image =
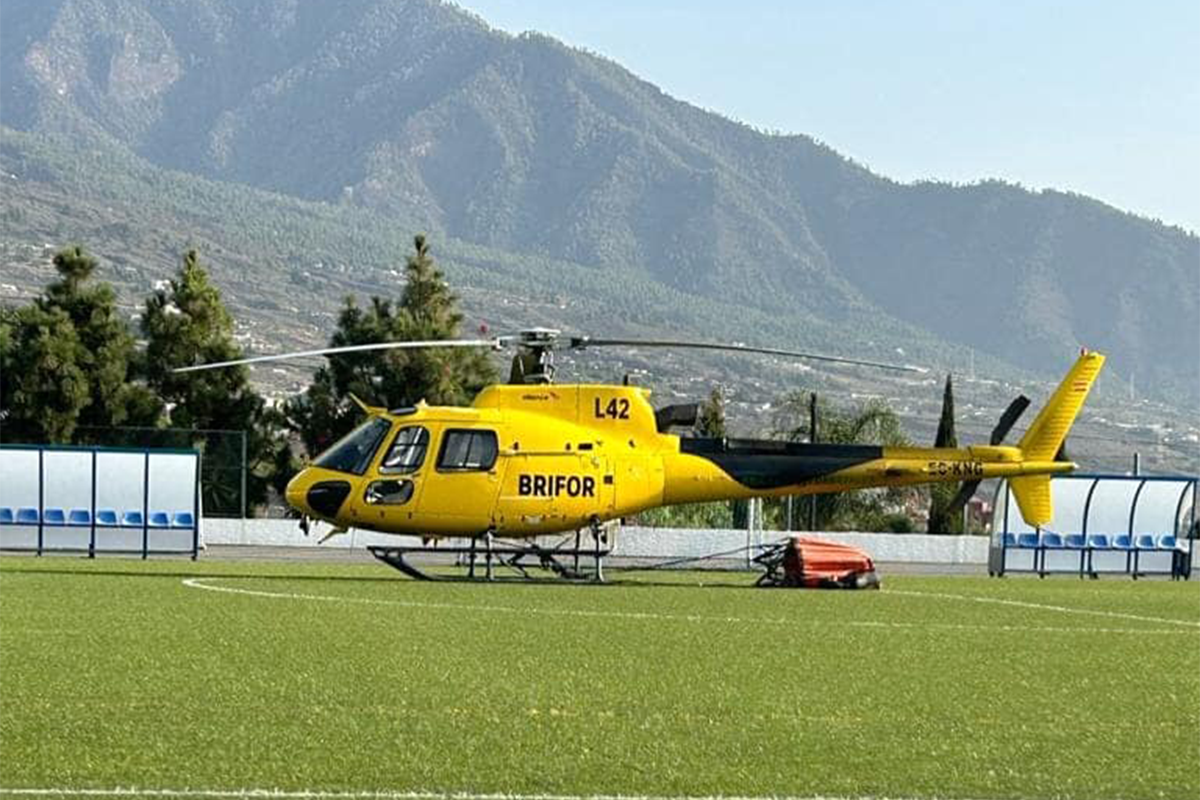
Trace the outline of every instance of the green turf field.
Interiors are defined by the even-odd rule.
[[[431,584],[408,581],[382,566],[4,557],[0,562],[0,786],[7,790],[96,788],[438,792],[580,795],[785,795],[847,797],[1040,798],[1200,798],[1200,584],[1162,581],[887,577],[881,592],[751,590],[748,574],[671,575],[677,585],[556,586]]]

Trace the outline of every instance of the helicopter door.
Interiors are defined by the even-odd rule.
[[[614,482],[613,462],[605,456],[585,452],[592,449],[592,445],[588,443],[579,444],[579,461],[581,474],[594,478],[594,497],[589,499],[582,511],[588,518],[595,515],[605,519],[612,517],[616,502]]]
[[[585,443],[583,451],[549,452],[517,452],[508,454],[501,495],[497,503],[496,526],[499,531],[519,536],[584,527],[594,515],[606,520],[612,516],[614,504],[613,482],[608,458],[585,451],[591,447]]]
[[[413,517],[423,482],[423,470],[430,441],[430,432],[426,427],[419,425],[407,425],[400,428],[389,443],[375,475],[370,475],[361,491],[361,501],[355,514],[357,520],[379,530],[393,530],[392,525],[405,523]]]
[[[496,430],[481,428],[448,428],[443,431],[432,471],[428,470],[419,503],[420,516],[429,523],[429,533],[481,533],[492,526],[494,509],[500,485],[498,468],[499,442]]]

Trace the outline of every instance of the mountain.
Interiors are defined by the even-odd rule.
[[[1193,234],[1125,213],[1084,197],[1051,191],[1035,193],[1005,183],[902,185],[874,174],[809,137],[768,135],[673,99],[613,62],[535,34],[509,36],[451,5],[429,0],[350,0],[336,4],[273,0],[3,0],[0,5],[0,123],[17,131],[94,148],[121,147],[157,167],[309,201],[385,215],[401,226],[497,252],[582,266],[618,282],[628,279],[766,315],[794,317],[822,330],[855,328],[875,316],[880,331],[919,329],[1042,374],[1057,370],[1081,344],[1110,352],[1113,373],[1135,377],[1140,390],[1199,403],[1200,240]]]
[[[149,288],[176,269],[182,251],[198,247],[234,309],[245,343],[253,349],[301,349],[326,339],[343,296],[399,293],[399,269],[412,246],[412,229],[370,209],[310,201],[155,167],[121,146],[100,144],[82,148],[62,136],[23,133],[0,126],[0,182],[5,202],[0,218],[0,263],[16,283],[0,285],[0,293],[32,295],[52,274],[48,256],[63,242],[82,241],[99,257],[100,273],[117,287],[119,297],[134,314]],[[724,300],[696,295],[659,283],[635,269],[615,267],[603,269],[437,237],[434,254],[464,297],[471,321],[505,329],[536,325],[619,334],[664,334],[730,340],[753,334],[756,340],[829,351],[848,349],[880,359],[895,356],[894,343],[902,341],[910,354],[924,363],[965,362],[969,352],[869,308],[852,312],[851,329],[789,310],[773,313]],[[987,367],[1009,375],[1013,368],[995,360]]]

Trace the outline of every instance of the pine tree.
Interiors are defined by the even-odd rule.
[[[48,286],[44,295],[36,302],[45,311],[57,309],[65,312],[77,335],[78,349],[75,360],[86,377],[88,401],[81,410],[77,421],[80,439],[89,440],[102,435],[101,429],[125,425],[136,426],[154,425],[161,417],[161,403],[146,386],[133,380],[132,368],[135,361],[134,340],[118,310],[114,290],[106,283],[93,283],[97,262],[82,247],[74,246],[57,252],[52,262],[61,278]]]
[[[496,380],[496,372],[485,351],[458,348],[374,351],[330,357],[328,365],[318,370],[310,387],[302,394],[290,399],[283,408],[290,425],[303,439],[310,455],[319,452],[350,429],[357,419],[357,410],[345,402],[350,393],[373,405],[391,408],[414,405],[421,400],[436,405],[466,405],[482,387]],[[417,235],[414,240],[415,252],[407,258],[405,268],[406,284],[397,303],[374,295],[365,309],[348,297],[339,315],[337,327],[328,344],[332,347],[393,341],[444,340],[459,338],[463,317],[441,271],[436,268],[425,236]]]
[[[324,366],[316,371],[313,381],[306,390],[287,399],[281,409],[285,425],[300,438],[306,452],[314,456],[326,449],[353,426],[357,409],[348,404],[341,402],[330,367]]]
[[[4,314],[0,319],[0,440],[8,442],[41,443],[68,443],[74,433],[81,411],[89,401],[87,375],[77,361],[81,348],[75,329],[66,312],[58,308],[44,308],[35,303]]]
[[[15,380],[17,374],[13,365],[16,316],[17,310],[0,306],[0,443],[5,442],[4,435],[7,431],[6,424],[11,418],[12,413],[8,408],[12,394],[16,387]]]
[[[185,373],[172,372],[178,367],[240,358],[243,352],[233,339],[234,323],[194,250],[186,252],[180,273],[148,297],[140,323],[147,342],[146,372],[151,385],[168,405],[170,426],[197,430],[195,445],[206,447],[206,458],[222,463],[240,463],[241,439],[230,435],[206,437],[198,432],[213,429],[246,432],[248,506],[263,502],[286,441],[281,437],[276,416],[270,413],[264,401],[249,385],[248,369],[244,366]],[[223,480],[209,480],[205,485],[205,507],[229,507],[233,482],[240,482],[240,475],[228,470]]]
[[[388,354],[395,369],[384,377],[387,405],[411,405],[420,400],[439,405],[465,405],[486,385],[496,380],[496,371],[486,351],[467,349],[427,349],[411,351],[395,350]],[[458,297],[451,292],[442,272],[435,267],[425,235],[417,235],[414,239],[415,253],[407,257],[405,269],[406,282],[395,318],[396,340],[443,340],[459,338],[464,317],[458,308]]]

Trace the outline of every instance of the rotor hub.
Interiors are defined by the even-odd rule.
[[[515,338],[519,351],[513,356],[509,383],[534,384],[547,384],[553,382],[554,371],[553,352],[560,338],[561,330],[542,327],[535,327],[519,331]]]

